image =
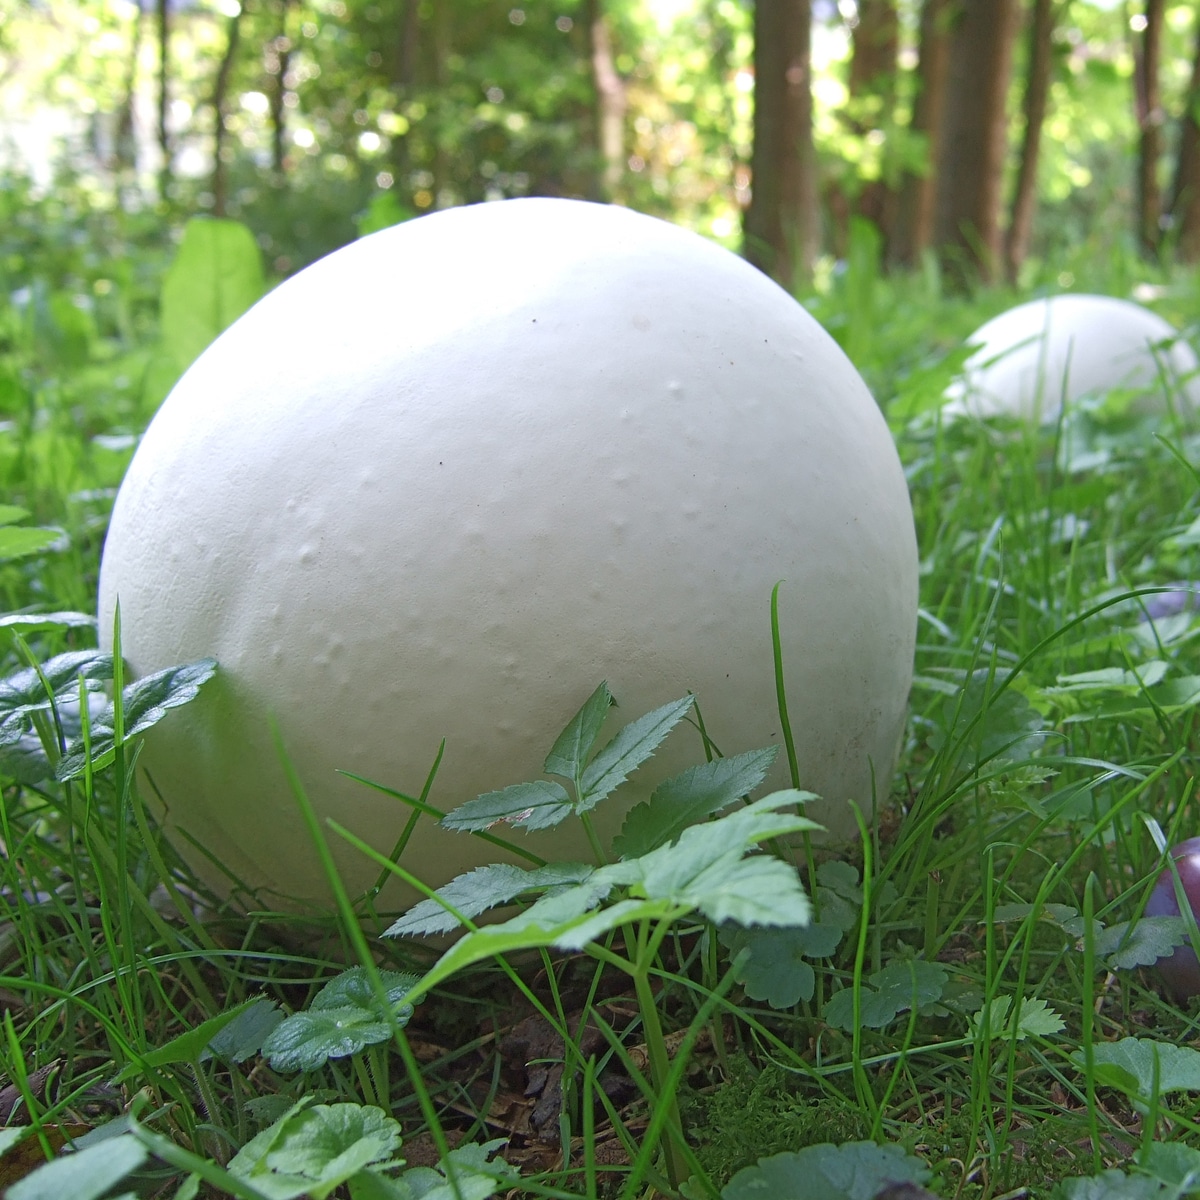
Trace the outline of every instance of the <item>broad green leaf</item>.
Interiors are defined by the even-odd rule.
[[[734,977],[744,988],[747,996],[777,1009],[788,1009],[802,1001],[811,1000],[815,989],[815,973],[807,959],[826,957],[832,954],[843,937],[843,930],[827,924],[811,924],[805,927],[728,929],[722,931],[721,940],[728,947],[731,959],[736,959],[743,950],[749,951]]]
[[[1015,1037],[1018,1041],[1030,1036],[1048,1037],[1061,1032],[1065,1029],[1065,1023],[1043,999],[1026,999],[1020,1003],[1016,1021]],[[1013,997],[1001,996],[993,999],[987,1009],[981,1009],[971,1017],[972,1035],[978,1040],[983,1037],[986,1010],[989,1036],[995,1039],[1004,1039],[1012,1037],[1014,1033]]]
[[[371,979],[365,968],[355,967],[339,974],[318,992],[307,1010],[295,1013],[280,1022],[263,1042],[262,1051],[274,1069],[282,1071],[313,1071],[330,1059],[357,1054],[367,1046],[384,1042],[392,1037],[394,1024],[406,1025],[414,1010],[404,999],[418,980],[415,975],[391,971],[380,971],[391,1012],[382,1010]]]
[[[0,1129],[0,1157],[5,1154],[33,1132],[32,1126],[11,1126]]]
[[[377,1107],[346,1103],[330,1105],[298,1106],[250,1141],[229,1163],[229,1172],[262,1193],[266,1200],[294,1200],[301,1196],[324,1200],[339,1186],[369,1166],[392,1163],[392,1156],[400,1145],[400,1125]]]
[[[144,1163],[149,1153],[133,1136],[123,1135],[80,1150],[64,1153],[39,1168],[7,1189],[5,1200],[97,1200]]]
[[[437,890],[437,894],[468,920],[491,908],[506,904],[520,896],[558,886],[581,883],[594,873],[595,868],[584,864],[554,863],[541,868],[527,870],[508,864],[493,864],[481,867],[459,876]],[[431,898],[418,903],[386,930],[382,936],[420,936],[451,931],[459,926],[459,922],[447,908]]]
[[[850,864],[837,860],[830,860],[820,865],[817,870],[818,891],[822,923],[835,926],[845,932],[857,927],[862,901],[858,870]]]
[[[466,832],[486,830],[502,821],[532,830],[548,828],[558,824],[574,811],[569,795],[560,784],[550,781],[534,781],[509,786],[501,790],[483,794],[453,809],[440,822],[447,829]]]
[[[197,1026],[170,1040],[161,1047],[150,1051],[137,1063],[131,1063],[117,1078],[126,1079],[139,1072],[143,1064],[156,1068],[172,1065],[198,1062],[211,1041],[242,1014],[262,1001],[260,997],[253,997],[231,1009],[208,1019]]]
[[[1084,930],[1084,921],[1078,910],[1074,907],[1060,904],[1048,903],[1040,906],[1038,910],[1038,919],[1056,925],[1072,938],[1082,938]],[[1001,904],[994,910],[994,920],[998,923],[1023,920],[1035,910],[1033,904]],[[1093,920],[1093,932],[1096,937],[1100,936],[1104,928],[1101,922]]]
[[[63,540],[65,535],[62,530],[33,527],[29,528],[7,526],[0,528],[0,562],[13,560],[47,550]]]
[[[1142,1176],[1130,1176],[1120,1170],[1113,1168],[1091,1177],[1066,1179],[1059,1182],[1051,1194],[1051,1200],[1177,1200],[1181,1193],[1158,1180]]]
[[[615,704],[606,682],[602,682],[571,720],[559,736],[544,763],[546,773],[564,777],[573,782],[580,778],[610,708]]]
[[[222,332],[262,297],[266,289],[259,248],[251,231],[239,222],[209,218],[193,218],[187,223],[179,249],[164,278],[161,291],[161,331],[164,347],[181,370],[187,367]]]
[[[1127,1037],[1117,1042],[1096,1044],[1093,1049],[1093,1062],[1108,1084],[1127,1092],[1144,1103],[1150,1100],[1154,1088],[1156,1072],[1159,1096],[1174,1091],[1200,1091],[1200,1052],[1193,1048],[1155,1040]],[[1072,1063],[1079,1069],[1086,1069],[1083,1050],[1077,1050],[1071,1056]]]
[[[1140,917],[1136,922],[1124,922],[1111,926],[1098,935],[1095,942],[1095,952],[1104,958],[1109,969],[1114,970],[1154,965],[1160,958],[1171,954],[1175,948],[1188,942],[1187,924],[1183,918],[1175,916]]]
[[[579,811],[589,811],[625,781],[629,774],[650,757],[695,701],[691,694],[658,708],[625,726],[595,757],[585,769],[582,779],[582,794],[579,798]]]
[[[1200,1192],[1200,1150],[1179,1142],[1153,1142],[1147,1147],[1144,1155],[1136,1165],[1139,1172],[1172,1188],[1174,1194],[1185,1195]]]
[[[964,682],[961,694],[949,697],[943,703],[938,727],[929,741],[935,751],[950,745],[963,768],[973,771],[985,762],[992,766],[1026,759],[1037,753],[1045,739],[1045,720],[1024,695],[1011,686],[1000,692],[1005,673],[979,669]]]
[[[483,1144],[469,1143],[454,1150],[436,1168],[416,1167],[404,1172],[399,1182],[408,1188],[413,1200],[487,1200],[499,1191],[511,1189],[519,1180],[519,1171],[499,1157],[489,1161],[489,1157],[506,1144],[507,1139],[496,1139]]]
[[[7,723],[14,715],[49,709],[53,701],[77,699],[79,677],[97,685],[113,676],[112,655],[98,650],[83,650],[61,654],[40,665],[40,673],[32,667],[22,668],[0,681],[0,719]]]
[[[183,705],[195,698],[201,686],[215,674],[217,665],[214,659],[203,659],[191,664],[164,669],[136,681],[124,689],[122,702],[125,738],[130,739],[155,725],[172,709]],[[98,770],[108,766],[115,758],[114,707],[111,703],[91,724],[91,758],[93,769]],[[71,744],[59,763],[55,774],[63,781],[83,775],[88,758],[81,739]]]
[[[942,964],[913,959],[892,962],[882,970],[870,976],[861,989],[860,1017],[863,1027],[884,1028],[901,1013],[935,1003],[941,998],[947,981],[947,970]],[[823,1017],[831,1025],[849,1031],[853,1030],[853,991],[848,987],[833,995],[825,1006]]]
[[[0,504],[0,526],[5,526],[15,524],[27,518],[30,514],[29,510],[18,506],[12,505]]]
[[[207,1044],[200,1057],[202,1062],[214,1057],[226,1062],[241,1063],[260,1051],[266,1038],[284,1020],[284,1015],[274,1002],[264,997],[257,997],[247,1006]]]
[[[902,1147],[864,1142],[853,1142],[838,1146],[828,1143],[811,1146],[796,1152],[786,1152],[761,1159],[753,1166],[741,1169],[721,1191],[722,1200],[872,1200],[888,1185],[908,1184],[919,1185],[929,1179],[931,1172],[922,1161],[907,1154]]]
[[[638,857],[673,841],[689,826],[702,821],[748,794],[762,782],[777,753],[775,746],[727,758],[719,758],[692,768],[660,784],[649,800],[636,805],[629,813],[613,845],[613,853],[622,858]]]
[[[1136,693],[1159,683],[1166,675],[1170,665],[1160,660],[1152,660],[1139,665],[1136,671],[1116,667],[1058,676],[1058,686],[1043,689],[1047,695],[1062,691],[1119,690]]]
[[[48,613],[19,613],[0,616],[0,629],[14,630],[25,636],[51,629],[64,628],[95,627],[96,618],[86,613],[63,611]]]

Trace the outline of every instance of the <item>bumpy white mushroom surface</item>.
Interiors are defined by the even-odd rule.
[[[536,777],[558,730],[603,678],[620,702],[608,730],[694,689],[710,736],[725,754],[779,742],[769,622],[769,594],[777,580],[792,721],[805,785],[829,798],[815,814],[848,833],[848,797],[870,808],[872,773],[885,794],[905,716],[916,629],[917,553],[906,483],[886,424],[854,367],[801,306],[743,260],[691,233],[624,208],[535,198],[450,210],[372,235],[320,261],[276,289],[215,341],[181,380],[149,427],[118,496],[100,573],[100,628],[109,630],[119,600],[125,654],[136,674],[210,655],[222,668],[200,697],[150,732],[142,761],[164,803],[166,824],[208,848],[214,862],[175,837],[201,876],[227,891],[219,863],[273,900],[322,900],[328,893],[269,733],[271,716],[316,808],[388,852],[410,810],[336,772],[348,770],[416,796],[444,737],[447,748],[429,801],[445,810],[482,792]],[[499,855],[479,839],[442,830],[423,818],[401,862],[433,886]],[[627,788],[593,814],[607,834],[651,784],[704,758],[699,735],[681,726]],[[590,858],[576,821],[527,838],[543,858]],[[373,880],[378,868],[334,838],[336,858],[351,889]],[[771,782],[786,783],[786,764],[777,760]]]
[[[1141,392],[1135,407],[1142,412],[1188,411],[1200,405],[1200,364],[1190,345],[1165,319],[1133,302],[1100,295],[1063,294],[1022,304],[988,321],[966,340],[978,348],[965,363],[962,377],[948,392],[948,415],[972,414],[979,417],[1014,416],[1047,423],[1056,420],[1064,404],[1123,388]]]

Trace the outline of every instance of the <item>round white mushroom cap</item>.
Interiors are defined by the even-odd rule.
[[[117,498],[100,574],[100,628],[109,630],[119,600],[124,652],[136,674],[212,655],[221,668],[199,697],[149,732],[142,761],[180,850],[211,885],[228,892],[225,868],[275,902],[321,900],[329,895],[271,737],[271,718],[317,810],[389,852],[409,815],[409,807],[338,773],[346,770],[417,796],[445,737],[445,753],[428,801],[445,811],[480,793],[538,777],[556,734],[602,679],[620,702],[607,731],[694,689],[709,735],[726,755],[780,742],[769,619],[770,590],[779,580],[783,655],[803,784],[827,798],[813,814],[849,834],[848,797],[871,809],[873,787],[886,794],[906,711],[916,630],[917,554],[907,487],[888,428],[860,377],[833,341],[795,300],[744,261],[690,232],[619,207],[529,198],[448,210],[377,233],[331,255],[279,286],[219,338],[186,373],[149,427]],[[500,855],[484,842],[421,820],[401,862],[432,886]],[[625,789],[594,812],[602,835],[614,834],[627,807],[665,776],[704,760],[700,736],[682,725]],[[588,860],[587,844],[573,819],[551,831],[511,835],[545,858]],[[330,839],[349,888],[365,887],[378,869],[340,839]],[[778,759],[769,783],[786,784],[786,764]]]
[[[1052,424],[1064,405],[1119,389],[1139,392],[1135,407],[1141,412],[1189,411],[1200,404],[1200,362],[1183,336],[1159,315],[1130,301],[1099,295],[1063,294],[1018,305],[987,322],[966,340],[978,348],[965,363],[962,377],[947,391],[946,415],[1011,416]]]

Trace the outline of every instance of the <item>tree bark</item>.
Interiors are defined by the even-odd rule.
[[[1192,74],[1180,123],[1180,139],[1178,157],[1172,190],[1171,211],[1178,258],[1187,263],[1200,262],[1200,18],[1197,18],[1196,43]]]
[[[272,81],[268,96],[272,141],[272,170],[277,181],[285,173],[287,123],[284,97],[287,90],[286,79],[290,64],[292,44],[287,32],[288,15],[292,0],[281,0],[279,15],[279,31],[270,45],[268,71]]]
[[[850,103],[855,116],[853,127],[858,136],[865,136],[873,129],[880,129],[892,125],[896,98],[897,57],[899,46],[899,19],[895,0],[858,0],[858,22],[852,32],[853,49],[849,74]],[[895,194],[885,178],[865,181],[853,207],[856,213],[872,221],[883,235],[885,244],[890,240]]]
[[[592,76],[595,93],[597,155],[600,165],[598,194],[601,199],[612,200],[617,196],[625,169],[625,121],[627,109],[627,98],[625,85],[615,66],[609,25],[600,0],[584,0],[584,19],[588,30]]]
[[[1146,24],[1134,47],[1135,112],[1139,131],[1137,170],[1137,232],[1139,245],[1147,257],[1156,257],[1160,245],[1162,204],[1157,172],[1162,149],[1162,130],[1164,119],[1160,93],[1160,68],[1162,33],[1165,11],[1165,0],[1146,0],[1144,15]]]
[[[229,82],[240,41],[241,8],[227,22],[227,46],[219,65],[213,89],[212,104],[214,115],[214,152],[212,186],[214,216],[222,217],[226,216],[227,200],[227,145],[226,104]]]
[[[140,3],[136,6],[130,43],[130,50],[121,102],[117,115],[114,143],[114,168],[118,173],[135,170],[137,163],[137,145],[135,125],[135,105],[137,89],[138,69],[144,23],[144,9]]]
[[[754,19],[754,53],[755,93],[751,171],[751,199],[744,218],[744,250],[746,258],[790,291],[809,278],[819,239],[815,154],[812,136],[811,60],[811,0],[756,0]]]
[[[1015,284],[1022,264],[1028,253],[1037,199],[1037,176],[1041,135],[1048,102],[1053,56],[1052,40],[1058,14],[1053,0],[1036,0],[1029,30],[1029,50],[1027,76],[1023,104],[1024,126],[1018,172],[1005,242],[1005,270],[1009,282]]]
[[[932,243],[936,205],[936,185],[940,153],[950,46],[950,21],[953,0],[924,0],[921,11],[918,72],[919,83],[910,128],[924,137],[926,146],[925,170],[921,174],[906,172],[900,184],[890,258],[896,265],[913,267]]]
[[[1018,10],[1015,0],[961,0],[958,19],[952,35],[934,237],[948,278],[957,287],[967,287],[978,279],[990,283],[996,277],[1001,247],[1000,214],[1007,131],[1005,102],[1010,79]]]
[[[420,0],[400,0],[396,32],[390,64],[390,77],[395,109],[402,110],[411,96],[416,82],[421,30]],[[392,135],[390,158],[394,180],[403,192],[410,167],[408,131]]]
[[[170,21],[169,0],[157,0],[159,59],[158,122],[158,136],[162,159],[159,175],[159,196],[164,202],[168,197],[172,172],[172,141],[168,124],[170,59]]]

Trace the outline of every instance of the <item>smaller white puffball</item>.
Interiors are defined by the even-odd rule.
[[[1135,303],[1107,296],[1065,294],[1021,304],[988,321],[966,340],[978,348],[965,362],[962,376],[946,392],[945,416],[1016,417],[1052,424],[1066,405],[1120,389],[1139,392],[1133,408],[1141,413],[1186,412],[1200,405],[1200,362],[1186,340],[1165,319]]]

